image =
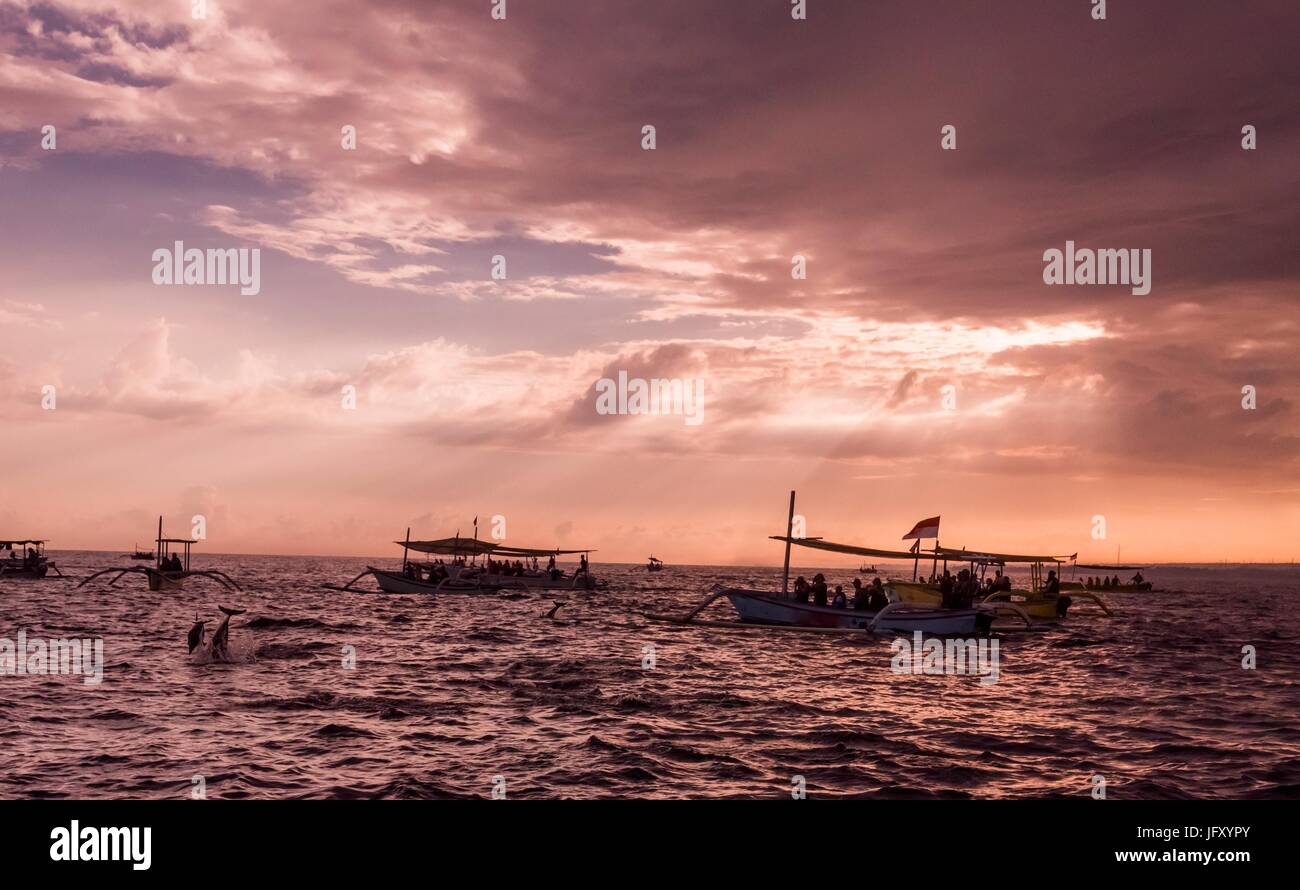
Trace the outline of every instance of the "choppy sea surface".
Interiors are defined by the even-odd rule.
[[[648,622],[639,612],[680,612],[699,601],[714,583],[775,589],[779,568],[673,567],[653,575],[640,566],[594,566],[610,589],[592,593],[402,596],[327,591],[366,568],[362,559],[206,555],[194,567],[222,569],[244,584],[238,595],[192,579],[183,591],[150,593],[139,575],[118,584],[0,581],[0,639],[103,637],[104,682],[89,686],[76,676],[0,676],[0,797],[189,797],[200,776],[208,798],[384,797],[484,798],[501,789],[508,798],[789,797],[800,776],[810,797],[1087,797],[1101,775],[1109,798],[1298,798],[1300,788],[1300,566],[1160,566],[1146,573],[1162,592],[1107,594],[1118,616],[1109,620],[1080,611],[1055,629],[999,637],[999,682],[982,684],[975,676],[900,675],[891,670],[891,639],[688,627]],[[218,604],[248,610],[231,622],[231,643],[255,655],[247,663],[194,665],[186,654],[185,635],[197,612],[214,623]],[[64,573],[80,577],[105,566],[131,564],[116,553],[51,553]],[[852,580],[846,569],[823,569],[834,584]],[[1255,647],[1256,669],[1243,669],[1245,646]],[[726,602],[712,606],[711,618],[731,618]]]

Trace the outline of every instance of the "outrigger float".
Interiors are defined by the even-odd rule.
[[[156,561],[154,567],[136,566],[106,569],[94,573],[79,583],[78,588],[99,576],[114,575],[108,586],[114,586],[125,574],[141,574],[146,576],[149,591],[170,591],[183,589],[185,580],[192,577],[204,577],[212,579],[228,590],[241,590],[240,586],[225,573],[215,570],[191,570],[190,565],[192,539],[176,539],[163,537],[162,520],[160,515],[156,543]],[[172,547],[181,548],[173,560]],[[179,568],[169,567],[179,563]]]
[[[997,618],[1019,619],[1026,628],[1033,626],[1030,616],[1018,603],[999,602],[978,604],[970,608],[953,609],[905,601],[895,598],[877,611],[819,605],[792,598],[789,593],[790,549],[792,544],[808,545],[809,540],[819,549],[893,558],[885,551],[862,552],[868,548],[852,548],[845,545],[832,545],[819,539],[799,539],[792,536],[795,496],[792,490],[786,536],[772,536],[786,543],[782,589],[778,592],[715,586],[713,592],[689,612],[679,616],[643,612],[647,619],[681,625],[797,631],[820,633],[907,633],[920,632],[939,635],[969,635],[990,633]],[[697,617],[711,604],[723,598],[728,600],[737,613],[738,621],[708,620]]]
[[[0,579],[13,579],[36,580],[45,579],[51,569],[59,577],[64,577],[54,562],[46,557],[44,549],[45,541],[33,539],[15,540],[0,540],[0,554],[9,551],[7,556],[0,555]]]
[[[549,550],[515,547],[474,539],[455,538],[426,541],[411,541],[409,527],[404,541],[393,542],[403,547],[402,568],[396,572],[371,566],[343,585],[323,584],[324,589],[370,594],[376,591],[355,587],[356,583],[368,575],[373,577],[381,592],[398,594],[489,593],[505,590],[585,590],[604,589],[607,584],[594,578],[586,568],[590,550]],[[554,566],[554,558],[563,555],[582,555],[582,568],[570,574]],[[431,555],[452,557],[449,561],[416,561],[409,558],[410,551]],[[499,561],[511,559],[531,561],[531,565],[515,571]],[[542,569],[538,560],[548,558],[548,566]]]

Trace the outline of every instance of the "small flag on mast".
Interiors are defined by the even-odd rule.
[[[923,538],[937,538],[939,529],[940,516],[930,518],[921,520],[915,525],[911,531],[903,536],[901,540],[919,540]]]

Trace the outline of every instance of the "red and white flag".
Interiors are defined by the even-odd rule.
[[[937,538],[939,529],[940,517],[937,516],[919,521],[910,532],[903,536],[901,540],[917,540],[925,538]]]

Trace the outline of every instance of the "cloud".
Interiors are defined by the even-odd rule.
[[[324,1],[312,8],[223,0],[201,22],[172,0],[0,2],[0,136],[7,196],[27,199],[1,226],[17,246],[10,291],[0,296],[0,327],[19,334],[1,367],[9,404],[29,419],[40,385],[59,384],[61,424],[211,427],[233,444],[252,432],[331,437],[364,430],[386,442],[478,448],[522,466],[521,454],[716,458],[754,475],[729,481],[733,495],[759,484],[765,460],[844,467],[851,478],[1026,480],[1065,474],[1125,484],[1202,484],[1244,491],[1294,490],[1299,479],[1294,252],[1300,221],[1300,123],[1294,118],[1293,3],[1260,1],[1250,11],[1156,0],[1101,28],[1050,4],[944,5],[919,18],[909,3],[825,3],[805,24],[790,21],[786,4],[547,2],[544,15],[523,3],[501,24],[480,4]],[[188,234],[267,249],[262,300],[150,291],[128,258]],[[706,423],[595,415],[593,384],[618,372],[706,381]],[[1042,252],[1065,243],[1153,250],[1153,292],[1043,286]],[[1211,40],[1221,48],[1212,67],[1187,57],[1182,46]],[[958,151],[939,150],[939,126],[957,126]],[[1243,123],[1259,127],[1259,150],[1238,147]],[[58,126],[59,150],[40,150],[42,125]],[[640,150],[641,126],[657,127],[658,149]],[[506,281],[487,275],[496,254],[510,261]],[[1239,406],[1245,384],[1259,388],[1258,409]],[[359,391],[357,412],[340,408],[345,385]],[[356,126],[357,150],[340,145],[342,126]],[[945,412],[938,395],[950,384],[958,408]],[[807,278],[790,276],[795,254],[807,258]],[[1172,26],[1180,41],[1151,41]]]

